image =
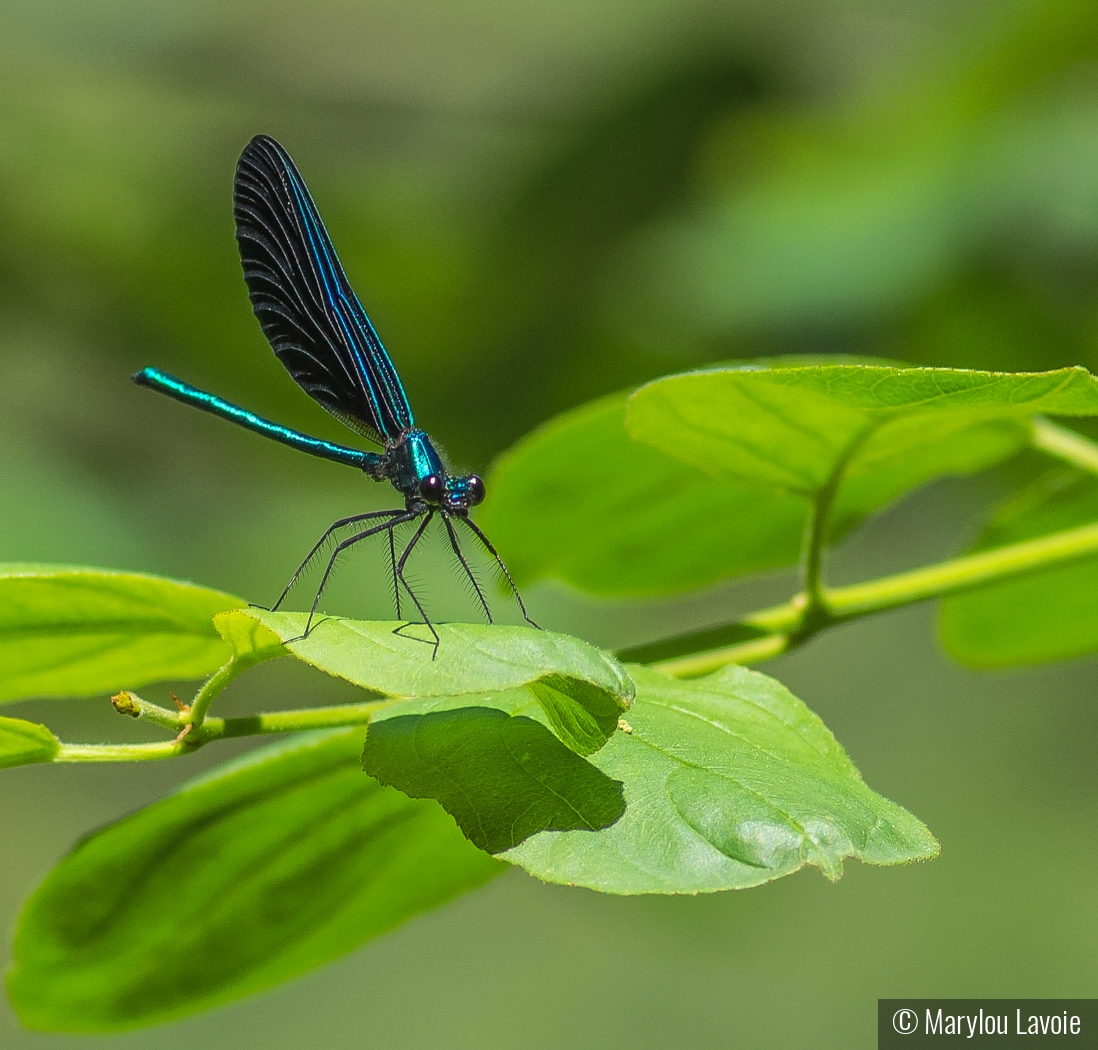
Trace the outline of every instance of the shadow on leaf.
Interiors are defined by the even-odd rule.
[[[394,717],[371,723],[363,752],[363,769],[370,775],[412,797],[437,799],[473,843],[489,853],[502,853],[540,831],[597,830],[613,825],[625,812],[622,783],[612,779],[565,746],[539,722],[491,708],[473,707]]]

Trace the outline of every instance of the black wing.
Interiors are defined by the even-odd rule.
[[[322,406],[354,430],[375,441],[393,440],[413,425],[412,413],[400,380],[383,345],[345,275],[312,198],[290,156],[278,142],[266,136],[256,136],[245,148],[238,162],[234,184],[234,212],[239,249],[252,307],[272,348],[295,381]]]

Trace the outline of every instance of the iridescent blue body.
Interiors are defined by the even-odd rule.
[[[360,469],[374,480],[389,480],[405,498],[406,510],[434,503],[454,514],[466,514],[469,506],[481,501],[475,496],[484,485],[476,475],[450,475],[427,434],[414,426],[403,432],[381,453],[359,450],[312,437],[276,423],[184,382],[158,369],[147,367],[133,377],[135,382],[303,452]],[[430,500],[433,477],[441,481],[440,498]]]
[[[431,632],[437,652],[438,635],[403,574],[409,556],[435,515],[441,519],[451,547],[491,623],[491,610],[460,547],[454,522],[465,525],[493,557],[510,586],[525,619],[532,624],[508,571],[484,533],[468,518],[468,509],[484,500],[484,484],[476,475],[451,475],[427,434],[416,426],[405,391],[388,354],[345,275],[312,198],[291,158],[275,140],[257,135],[242,152],[234,184],[234,216],[244,274],[254,312],[277,357],[306,392],[351,429],[382,447],[382,452],[363,451],[314,438],[268,420],[158,370],[147,367],[133,377],[136,382],[304,452],[361,469],[371,480],[388,480],[404,498],[404,508],[354,515],[334,523],[314,546],[273,607],[278,608],[297,579],[328,539],[346,526],[368,523],[367,527],[336,544],[323,575],[306,626],[307,634],[336,559],[345,548],[381,532],[388,535],[398,617],[403,587]],[[394,529],[422,518],[398,560],[394,541]]]
[[[369,474],[383,457],[376,453],[354,449],[311,437],[266,419],[188,384],[155,368],[147,367],[133,376],[134,382],[165,394],[181,402],[206,411],[296,449],[334,461],[358,467]]]

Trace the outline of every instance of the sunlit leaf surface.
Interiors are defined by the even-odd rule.
[[[0,566],[0,701],[40,696],[86,696],[168,679],[197,679],[212,673],[230,656],[230,649],[213,628],[214,614],[243,605],[242,600],[221,592],[154,576],[77,567],[34,565]]]
[[[995,373],[955,369],[836,365],[779,369],[716,369],[660,379],[639,389],[629,401],[626,426],[633,437],[711,473],[814,497],[840,475],[844,483],[872,493],[877,504],[937,475],[979,469],[1014,451],[1028,434],[1023,422],[1033,415],[1098,415],[1098,382],[1082,367],[1043,373]]]
[[[402,623],[318,618],[308,636],[302,637],[307,619],[304,614],[267,612],[248,608],[218,618],[219,628],[231,639],[242,623],[257,623],[283,641],[288,652],[325,672],[342,678],[384,697],[423,697],[486,694],[527,686],[546,712],[553,729],[568,746],[579,753],[589,753],[602,745],[631,701],[635,687],[619,661],[578,638],[532,628],[468,624],[439,624],[437,651],[425,626]]]
[[[473,839],[492,849],[516,841],[502,856],[542,879],[615,893],[692,893],[754,886],[811,864],[837,879],[846,856],[877,864],[891,864],[935,856],[938,845],[918,819],[868,788],[834,737],[809,709],[773,678],[733,666],[708,678],[680,682],[634,667],[639,692],[625,727],[575,773],[576,756],[541,744],[550,734],[536,731],[537,710],[519,698],[496,698],[493,706],[450,700],[401,705],[380,714],[368,733],[365,759],[370,772],[414,795],[439,798]]]
[[[549,576],[593,593],[616,596],[643,596],[687,590],[720,579],[795,563],[808,510],[802,498],[717,478],[630,437],[624,428],[626,396],[622,393],[562,414],[521,440],[497,461],[489,481],[489,495],[481,511],[482,522],[520,583]]]
[[[899,863],[936,856],[938,845],[922,823],[905,810],[869,789],[835,738],[809,709],[773,678],[734,666],[707,678],[680,682],[637,669],[638,698],[628,717],[631,733],[618,732],[590,762],[608,776],[624,784],[625,811],[620,821],[596,833],[583,831],[543,832],[503,855],[540,878],[617,893],[677,893],[747,888],[814,864],[831,879],[839,877],[846,856],[876,864]]]
[[[517,444],[496,463],[483,519],[520,580],[554,577],[594,593],[624,597],[675,593],[748,573],[797,563],[809,504],[830,485],[838,485],[826,535],[834,543],[872,512],[941,475],[974,473],[1012,455],[1029,439],[1029,417],[1037,413],[1086,415],[1098,412],[1098,385],[1084,369],[1027,374],[843,364],[792,367],[783,358],[772,367],[719,368],[657,380],[631,395],[607,398],[557,417]]]

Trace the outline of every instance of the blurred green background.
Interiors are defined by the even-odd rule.
[[[46,4],[7,0],[0,18],[0,557],[164,572],[269,602],[328,521],[387,501],[348,470],[294,453],[133,387],[128,375],[149,363],[309,433],[344,441],[345,432],[297,389],[267,348],[246,299],[231,228],[230,183],[238,150],[259,130],[282,139],[304,171],[351,277],[403,375],[418,416],[459,466],[481,470],[512,440],[556,412],[607,391],[705,362],[775,353],[862,353],[951,366],[1031,369],[1098,364],[1098,6],[1079,2],[811,0],[562,0],[550,6],[487,0],[344,0]],[[877,996],[1094,996],[1098,987],[1094,660],[1010,673],[973,674],[948,663],[934,640],[933,608],[918,608],[839,630],[768,666],[824,717],[874,788],[912,809],[942,840],[941,859],[905,870],[852,867],[836,886],[810,871],[748,893],[677,899],[620,899],[541,885],[516,871],[307,978],[227,1008],[150,1032],[96,1039],[107,1047],[620,1047],[709,1046],[846,1048],[873,1045]],[[230,754],[221,745],[190,759],[147,768],[25,768],[0,776],[0,917],[10,931],[21,900],[75,838]],[[971,482],[943,481],[873,522],[833,557],[832,579],[845,582],[947,555],[972,540],[988,507],[1011,487],[1010,470]],[[612,646],[714,620],[789,593],[788,576],[649,605],[594,603],[549,582],[525,592],[540,622]],[[334,699],[341,687],[300,667],[270,665],[243,679],[224,700],[229,712]],[[102,701],[25,703],[7,713],[47,720],[69,740],[133,734]],[[325,605],[346,614],[390,615],[379,559],[366,552],[348,562]],[[438,618],[475,617],[437,548],[419,566]],[[0,1005],[0,1048],[68,1047],[77,1039],[25,1033]]]

